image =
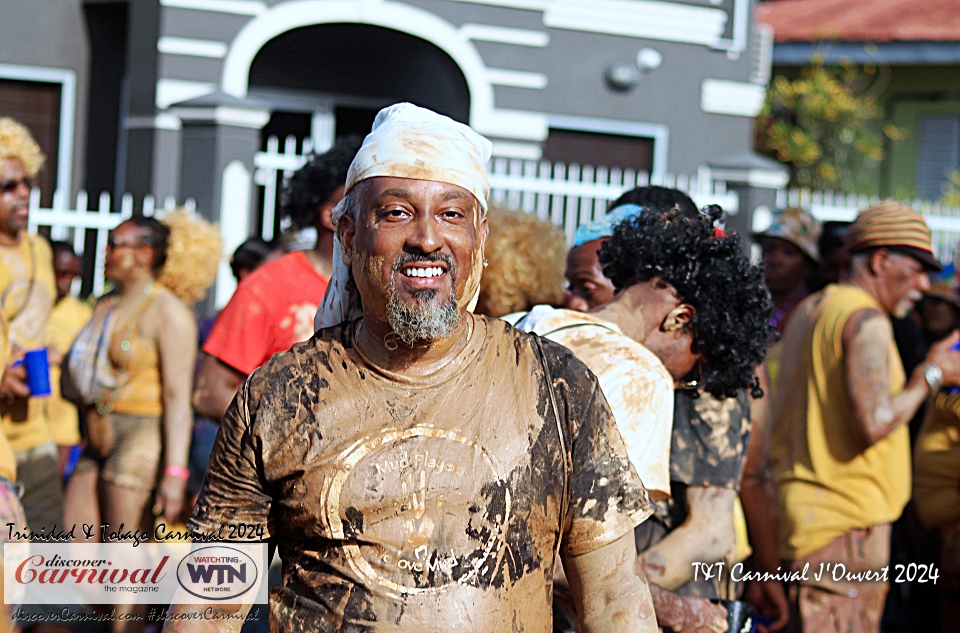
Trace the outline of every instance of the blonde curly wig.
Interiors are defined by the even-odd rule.
[[[45,160],[45,156],[27,128],[17,121],[9,117],[0,117],[0,161],[10,158],[15,158],[19,160],[28,176],[32,178],[38,174]]]
[[[564,272],[567,247],[563,231],[550,222],[541,220],[534,214],[491,206],[488,213],[489,234],[486,241],[485,254],[489,264],[482,274],[479,300],[476,312],[494,317],[498,317],[514,312],[528,310],[538,304],[560,305],[564,294]]]
[[[160,219],[170,230],[167,249],[167,257],[157,281],[170,290],[187,304],[191,305],[203,297],[215,280],[222,252],[222,240],[217,225],[206,221],[190,210],[180,207]]]

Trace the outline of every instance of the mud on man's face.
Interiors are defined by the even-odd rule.
[[[453,332],[479,284],[483,245],[486,233],[486,219],[480,217],[479,204],[470,192],[458,186],[440,182],[389,177],[374,177],[358,185],[358,218],[343,217],[340,230],[345,262],[350,265],[363,302],[365,316],[385,322],[405,342],[439,339]]]

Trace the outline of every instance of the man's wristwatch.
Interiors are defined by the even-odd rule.
[[[931,395],[935,395],[943,388],[943,377],[942,370],[936,365],[929,363],[925,363],[920,366],[924,379],[928,386]]]

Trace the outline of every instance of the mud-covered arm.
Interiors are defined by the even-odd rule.
[[[563,554],[563,563],[574,599],[581,628],[584,633],[607,633],[613,631],[620,633],[658,632],[650,590],[645,580],[634,572],[636,549],[633,534],[628,532],[615,541],[584,554],[576,556]]]
[[[868,447],[873,445],[910,420],[929,395],[929,387],[924,378],[924,364],[920,365],[910,377],[906,385],[899,393],[891,394],[890,365],[893,333],[889,318],[878,310],[866,309],[854,313],[844,326],[842,336],[845,375],[853,413],[854,430]],[[924,362],[935,365],[942,371],[944,386],[960,385],[960,354],[949,350],[960,338],[955,331],[951,336],[933,345]]]
[[[694,563],[711,563],[723,560],[733,551],[735,544],[735,533],[733,513],[734,504],[737,494],[736,490],[721,487],[689,486],[686,493],[689,514],[683,523],[638,557],[640,564],[650,582],[668,590],[674,590],[694,579]]]
[[[682,633],[723,633],[728,630],[727,621],[727,611],[722,606],[712,603],[706,599],[681,596],[661,588],[653,584],[649,584],[658,625],[666,630]]]
[[[231,402],[245,379],[246,375],[224,363],[215,357],[205,352],[201,352],[200,359],[200,365],[195,384],[193,395],[193,408],[199,414],[219,422],[224,416]]]
[[[186,469],[192,433],[193,411],[191,406],[192,376],[196,356],[195,347],[191,345],[184,345],[184,341],[195,341],[197,337],[197,327],[192,312],[178,299],[171,295],[160,297],[154,304],[155,309],[145,314],[144,318],[153,321],[150,325],[156,327],[163,410],[163,467]],[[169,474],[164,472],[157,489],[156,504],[168,522],[175,522],[179,516],[183,506],[186,478],[178,474]]]

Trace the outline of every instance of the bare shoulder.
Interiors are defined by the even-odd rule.
[[[874,344],[886,346],[893,338],[893,332],[890,320],[883,312],[874,308],[864,308],[853,313],[844,325],[842,336],[844,348],[854,344]]]
[[[172,326],[187,336],[196,336],[190,333],[196,330],[196,321],[193,311],[184,302],[168,289],[162,286],[158,286],[154,289],[152,299],[144,313],[144,325],[150,328],[165,329]]]

